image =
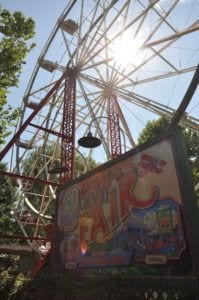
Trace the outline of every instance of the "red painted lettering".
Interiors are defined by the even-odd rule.
[[[108,233],[109,231],[109,229],[106,221],[104,215],[103,209],[101,205],[98,204],[92,207],[92,215],[93,221],[94,221],[91,229],[90,240],[90,241],[94,241],[96,236],[96,233],[100,231],[102,231],[104,235]]]
[[[149,199],[146,200],[142,199],[135,195],[133,191],[136,185],[137,179],[138,179],[136,170],[132,168],[132,171],[127,173],[122,179],[120,183],[120,210],[121,220],[123,220],[128,214],[128,210],[129,204],[134,207],[141,208],[146,208],[151,206],[157,199],[159,195],[159,190],[157,186],[154,187],[152,195],[150,195]]]

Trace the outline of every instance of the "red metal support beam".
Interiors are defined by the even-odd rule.
[[[115,101],[116,103],[117,99],[117,96],[113,94],[109,97],[108,106],[108,112],[109,126],[110,132],[111,148],[111,152],[112,158],[116,158],[122,154],[121,143],[120,129],[119,122],[119,115]]]
[[[61,176],[61,183],[63,184],[73,179],[74,171],[74,163],[75,129],[75,116],[76,94],[76,74],[74,68],[67,68],[65,76],[65,86],[64,97],[63,110],[62,133],[61,156],[61,167],[67,167],[64,172]]]
[[[46,128],[43,127],[32,123],[30,123],[30,127],[31,126],[42,131],[46,132],[50,134],[52,134],[59,137],[62,137],[62,134],[53,130]]]
[[[61,84],[61,83],[65,77],[66,72],[64,73],[63,73],[61,77],[54,85],[39,104],[38,106],[26,120],[15,134],[8,144],[5,147],[0,154],[0,161],[1,161],[14,144],[15,143],[16,143],[20,136],[31,122],[33,119],[43,107],[43,106],[47,104],[50,98],[53,94],[59,87]]]

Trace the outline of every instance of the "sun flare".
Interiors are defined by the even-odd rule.
[[[121,36],[113,43],[112,48],[113,53],[114,61],[122,67],[126,67],[127,65],[131,63],[135,65],[137,65],[142,61],[143,57],[143,50],[141,49],[142,43],[141,37],[137,37],[132,39],[128,34],[124,33],[123,34],[122,36]]]

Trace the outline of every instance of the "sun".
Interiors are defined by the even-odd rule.
[[[129,34],[125,32],[119,37],[113,43],[111,48],[113,53],[113,59],[116,63],[122,67],[126,67],[129,64],[137,65],[142,61],[144,53],[142,49],[142,40],[140,36],[138,37],[132,38]]]

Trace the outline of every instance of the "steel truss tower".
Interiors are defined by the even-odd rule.
[[[75,111],[76,99],[75,95],[76,89],[76,80],[75,69],[68,68],[66,73],[65,82],[63,111],[62,131],[61,150],[61,167],[66,170],[61,174],[61,183],[63,184],[73,179],[74,169],[74,158],[75,136]]]

